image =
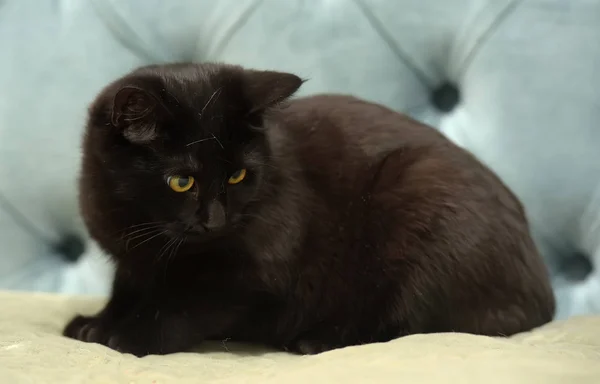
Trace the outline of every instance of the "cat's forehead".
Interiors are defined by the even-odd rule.
[[[184,66],[161,74],[163,84],[165,85],[167,91],[177,94],[185,100],[206,101],[210,100],[215,101],[219,98],[223,90],[224,80],[218,70],[210,66]]]
[[[170,168],[177,169],[184,169],[192,171],[199,171],[203,169],[203,164],[201,160],[197,155],[197,154],[191,151],[187,151],[183,150],[183,151],[172,153],[166,156],[167,160],[169,164]]]
[[[166,88],[170,95],[176,99],[177,107],[171,109],[172,115],[177,119],[184,118],[191,122],[195,123],[198,130],[194,133],[198,136],[189,136],[190,145],[195,145],[194,140],[211,139],[211,134],[219,134],[221,123],[225,118],[228,113],[227,99],[222,86],[214,85],[207,83],[189,83],[166,86]]]
[[[215,159],[224,159],[223,147],[220,140],[216,136],[211,134],[207,137],[192,141],[186,144],[185,142],[179,142],[171,148],[165,156],[168,163],[171,167],[182,168],[192,171],[199,171],[208,166],[214,165]]]

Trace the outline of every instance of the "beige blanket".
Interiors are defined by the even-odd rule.
[[[506,339],[459,334],[416,335],[381,344],[348,348],[310,357],[303,357],[246,347],[226,342],[206,345],[197,353],[184,353],[167,356],[149,356],[141,359],[118,353],[99,345],[76,342],[59,336],[62,327],[75,312],[94,313],[101,304],[101,300],[44,295],[0,292],[0,383],[94,383],[182,383],[310,383],[401,383],[410,384],[431,383],[542,384],[563,383],[567,384],[600,383],[600,317],[577,318],[564,322],[555,322],[533,332]]]

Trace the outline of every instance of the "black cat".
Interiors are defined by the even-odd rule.
[[[108,86],[92,105],[85,139],[80,189],[81,208],[90,232],[118,266],[110,303],[95,317],[77,317],[65,328],[65,335],[138,355],[182,352],[206,339],[219,338],[263,343],[306,355],[340,347],[386,341],[408,334],[453,331],[489,335],[509,335],[537,327],[553,319],[554,301],[546,270],[532,242],[523,210],[517,199],[489,169],[434,130],[379,105],[344,96],[325,95],[286,101],[303,83],[296,75],[215,64],[177,64],[141,68]]]

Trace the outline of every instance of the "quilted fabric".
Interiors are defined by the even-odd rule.
[[[3,382],[14,384],[27,383],[128,383],[176,384],[195,383],[345,383],[391,383],[432,384],[445,383],[530,384],[536,382],[547,384],[559,383],[598,384],[600,379],[600,317],[574,318],[565,322],[555,322],[535,331],[506,339],[459,334],[414,335],[386,343],[347,348],[315,356],[303,357],[236,344],[225,341],[204,346],[196,352],[139,358],[118,353],[100,345],[83,343],[61,337],[60,332],[67,320],[76,312],[94,313],[102,302],[95,300],[49,295],[0,293],[1,312],[0,319],[0,376]]]
[[[107,292],[111,268],[89,241],[85,255],[76,265],[57,258],[53,246],[72,234],[88,240],[77,211],[76,190],[80,137],[87,105],[103,85],[136,66],[160,62],[218,60],[254,67],[293,71],[309,80],[300,93],[331,92],[351,93],[407,113],[435,126],[493,168],[524,202],[538,246],[551,267],[559,299],[559,318],[578,313],[600,312],[600,268],[596,268],[585,280],[575,283],[567,280],[564,271],[578,253],[595,265],[600,263],[600,137],[599,122],[600,78],[600,2],[596,0],[218,0],[41,0],[37,1],[5,0],[0,2],[0,239],[0,286],[4,288],[102,294]],[[432,96],[440,89],[458,89],[456,108],[441,108]]]

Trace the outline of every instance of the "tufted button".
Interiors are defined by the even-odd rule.
[[[579,253],[575,253],[569,256],[571,257],[566,257],[560,262],[561,266],[560,269],[566,280],[570,282],[580,282],[586,280],[590,274],[594,272],[594,266],[591,261],[591,258],[587,255]]]
[[[447,113],[453,110],[460,101],[460,94],[458,88],[453,84],[449,82],[445,82],[431,93],[431,102],[438,110],[442,112]]]
[[[85,244],[83,240],[78,236],[74,235],[66,235],[55,245],[54,250],[57,253],[65,260],[69,262],[76,262],[81,256],[85,250]]]

